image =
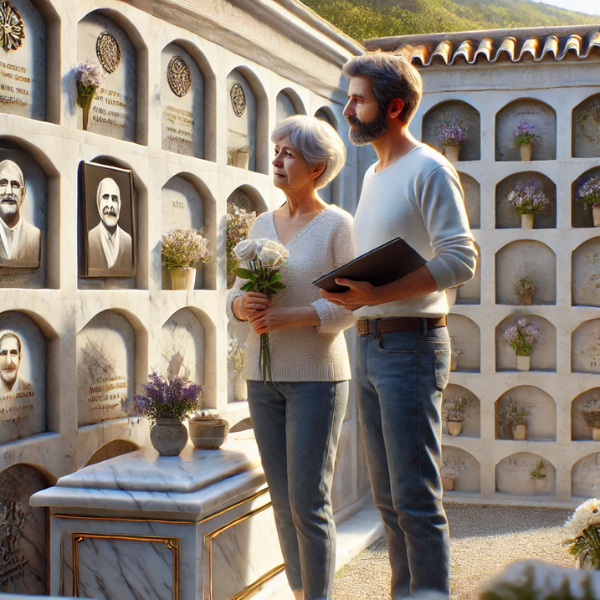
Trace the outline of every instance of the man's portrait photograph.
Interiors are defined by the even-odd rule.
[[[82,276],[93,277],[131,277],[135,275],[135,245],[133,195],[133,180],[131,171],[92,163],[83,163],[82,171],[83,255]]]

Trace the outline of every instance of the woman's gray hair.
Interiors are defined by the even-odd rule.
[[[338,174],[345,163],[346,157],[346,150],[343,142],[334,128],[324,120],[309,116],[295,115],[284,119],[277,125],[271,136],[271,140],[275,143],[288,136],[294,148],[299,152],[309,164],[314,165],[324,163],[325,167],[322,173],[315,179],[315,188],[320,189],[326,186]]]

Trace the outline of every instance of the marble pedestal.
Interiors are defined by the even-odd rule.
[[[265,581],[283,569],[283,562],[276,533],[270,500],[254,441],[232,440],[218,450],[194,450],[189,444],[178,457],[159,457],[157,452],[149,448],[101,462],[59,479],[56,485],[31,496],[31,505],[50,507],[50,570],[51,594],[112,600],[134,600],[142,597],[147,600],[240,600],[251,594]]]

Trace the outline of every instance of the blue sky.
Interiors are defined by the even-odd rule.
[[[580,12],[595,15],[600,15],[600,0],[543,0],[543,3],[554,6]],[[540,0],[532,0],[537,2]]]

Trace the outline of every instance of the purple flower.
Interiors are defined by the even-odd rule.
[[[505,200],[506,204],[515,207],[519,215],[524,214],[542,214],[549,203],[549,200],[545,193],[543,183],[540,179],[532,178],[523,178],[518,180],[513,190],[507,196]]]
[[[518,125],[516,130],[512,132],[513,137],[515,145],[519,147],[525,145],[530,145],[534,141],[538,141],[542,138],[534,132],[535,126],[525,122]]]
[[[586,206],[600,204],[600,176],[595,176],[590,178],[578,188],[576,199]]]
[[[463,144],[466,140],[467,127],[456,124],[452,125],[448,123],[445,123],[441,125],[438,135],[439,140],[443,146],[458,146]]]
[[[541,337],[539,329],[532,323],[527,322],[526,318],[523,318],[507,327],[504,333],[504,338],[511,346],[518,356],[530,356],[533,343]]]

